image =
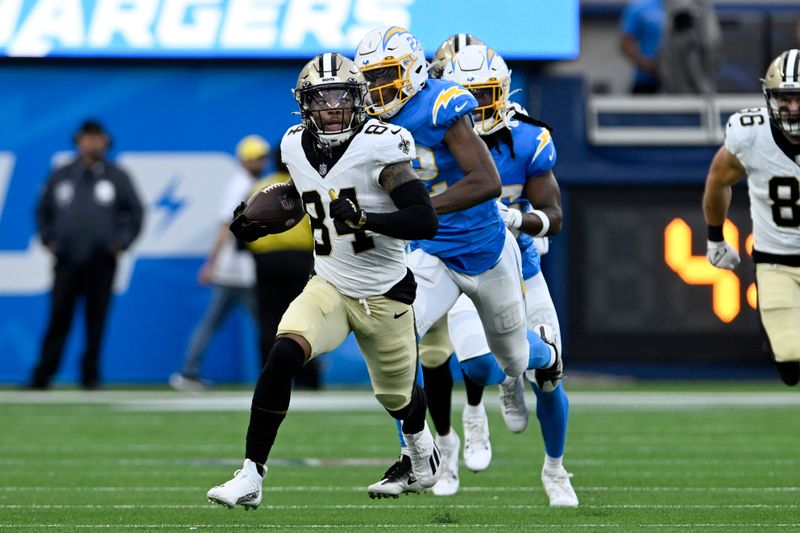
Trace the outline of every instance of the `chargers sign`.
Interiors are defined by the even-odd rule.
[[[430,47],[434,47],[451,33],[473,32],[507,57],[538,59],[575,57],[578,52],[578,0],[495,0],[488,14],[485,2],[476,0],[443,0],[435,2],[418,0],[0,0],[0,55],[26,57],[62,56],[117,57],[306,57],[325,51],[352,52],[363,35],[373,28],[385,25],[398,25],[408,28]]]

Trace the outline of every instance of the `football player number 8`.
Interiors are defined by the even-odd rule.
[[[302,195],[302,200],[310,219],[312,230],[314,234],[315,248],[315,253],[320,256],[326,256],[330,254],[332,249],[328,227],[324,223],[326,216],[320,194],[316,191],[305,191]],[[338,221],[334,221],[334,226],[338,235],[354,234],[355,238],[352,244],[354,253],[359,253],[374,248],[374,241],[372,237],[367,236],[365,230],[356,230]],[[339,198],[349,198],[358,209],[359,205],[356,194],[355,188],[346,188],[339,191]],[[308,208],[313,204],[313,213]]]
[[[772,208],[772,213],[773,219],[777,226],[784,227],[796,227],[800,226],[800,205],[797,204],[800,199],[800,183],[796,177],[773,177],[769,182],[769,198],[773,201]]]

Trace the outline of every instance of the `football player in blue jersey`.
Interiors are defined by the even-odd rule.
[[[519,249],[499,212],[496,201],[502,190],[499,175],[488,149],[473,129],[473,112],[479,104],[469,91],[452,81],[428,79],[428,67],[421,44],[410,32],[396,25],[372,30],[358,43],[355,58],[369,85],[367,113],[409,130],[414,138],[416,149],[415,169],[431,194],[433,205],[439,215],[439,229],[435,239],[412,241],[408,260],[418,284],[414,310],[418,333],[422,335],[447,312],[464,293],[475,305],[487,342],[505,377],[501,383],[507,409],[527,412],[524,402],[524,371],[530,369],[547,369],[554,373],[560,371],[560,359],[553,339],[528,335]],[[443,462],[458,461],[459,438],[449,425],[452,378],[448,365],[429,367],[423,366],[423,379],[435,383],[450,379],[450,387],[426,388],[425,392],[441,413],[432,413]],[[400,459],[368,491],[371,497],[395,496],[408,490],[415,490],[407,456],[401,453]],[[437,424],[437,420],[448,420],[446,425]]]
[[[480,105],[473,112],[476,130],[489,148],[502,179],[503,189],[501,211],[508,227],[516,234],[521,253],[526,292],[527,320],[530,328],[546,326],[551,330],[544,334],[553,338],[560,353],[561,343],[558,318],[540,267],[540,257],[532,239],[558,233],[561,225],[560,191],[552,170],[556,161],[556,151],[547,125],[530,117],[517,105],[512,106],[509,100],[510,72],[504,60],[489,46],[472,44],[462,47],[443,67],[442,78],[459,83],[471,92]],[[467,381],[468,401],[464,413],[466,440],[481,443],[482,429],[489,433],[481,400],[483,386],[501,382],[505,377],[493,357],[479,327],[480,320],[470,301],[461,298],[448,315],[449,336]],[[578,506],[578,500],[563,464],[569,402],[560,381],[561,368],[526,372],[537,399],[537,415],[544,440],[546,454],[542,474],[542,481],[552,506]],[[465,450],[465,463],[473,470],[488,466],[491,450],[487,440],[476,450]],[[424,337],[421,345],[423,365],[448,356],[450,352],[434,339],[430,344]],[[434,492],[455,493],[458,487],[458,474],[443,470]],[[488,451],[480,462],[480,448]],[[470,438],[470,431],[476,432],[479,438]],[[437,335],[438,324],[429,334]]]

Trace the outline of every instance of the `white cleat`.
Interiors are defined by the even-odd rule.
[[[439,480],[432,488],[433,494],[437,496],[450,496],[455,495],[458,491],[460,483],[458,471],[459,463],[460,440],[455,430],[451,427],[448,435],[443,437],[438,435],[435,440],[437,446],[441,453],[441,463]]]
[[[572,475],[565,470],[563,466],[553,468],[549,468],[545,466],[542,470],[541,477],[545,491],[548,496],[551,507],[578,507],[579,503],[577,496],[571,484],[570,479]]]
[[[211,387],[211,382],[197,378],[187,377],[180,373],[174,373],[170,375],[169,382],[170,385],[174,390],[186,392],[201,392],[209,390]]]
[[[441,458],[440,453],[434,442],[433,437],[426,422],[421,432],[413,434],[403,434],[411,464],[413,474],[417,482],[423,488],[429,488],[435,485],[439,478]]]
[[[501,412],[505,423],[509,430],[514,433],[522,433],[526,428],[528,423],[529,411],[525,401],[525,380],[523,374],[515,378],[508,377],[499,385],[500,392]]]
[[[492,458],[492,450],[490,440],[488,421],[484,405],[481,403],[476,406],[465,405],[462,415],[464,434],[464,462],[467,467],[474,472],[484,471],[489,465]]]
[[[243,506],[246,510],[255,509],[259,506],[262,500],[262,487],[263,477],[259,474],[255,463],[249,459],[245,459],[242,469],[238,470],[234,473],[234,478],[221,485],[213,487],[207,492],[208,501],[232,508],[238,505]],[[265,465],[265,474],[267,468]]]
[[[381,480],[368,486],[368,494],[372,499],[379,498],[397,498],[400,494],[407,493],[420,493],[424,491],[417,481],[412,472],[411,461],[408,455],[401,455],[399,459],[385,472]]]

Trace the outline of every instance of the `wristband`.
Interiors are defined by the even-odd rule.
[[[510,220],[509,224],[510,229],[518,229],[521,227],[523,219],[522,212],[516,209],[508,207],[509,215]]]
[[[536,234],[535,237],[544,237],[548,232],[550,227],[550,223],[549,219],[546,214],[542,211],[534,209],[531,213],[535,215],[541,219],[542,223],[542,228],[539,233]]]
[[[722,225],[707,225],[708,233],[708,240],[714,242],[720,242],[724,240],[723,233],[723,229]]]

